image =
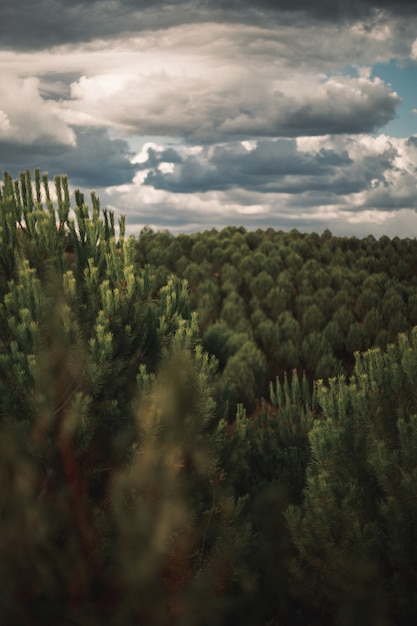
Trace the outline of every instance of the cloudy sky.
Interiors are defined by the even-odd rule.
[[[340,235],[417,236],[417,0],[78,0],[15,0],[2,6],[0,26],[0,167],[16,176],[19,171],[37,166],[51,175],[67,173],[73,188],[98,191],[102,205],[126,214],[130,233],[137,234],[145,224],[176,233],[229,225],[322,232],[326,228]]]

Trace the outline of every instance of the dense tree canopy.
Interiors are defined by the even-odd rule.
[[[377,346],[384,348],[402,332],[409,330],[417,321],[417,241],[410,239],[335,237],[328,231],[322,235],[275,231],[271,228],[265,231],[247,232],[242,228],[229,227],[219,231],[213,230],[186,235],[175,236],[146,229],[140,233],[137,242],[137,262],[154,265],[155,250],[167,251],[175,243],[182,247],[165,264],[165,280],[169,272],[188,281],[191,308],[197,311],[200,330],[205,348],[213,350],[206,341],[211,326],[221,321],[237,334],[246,333],[248,341],[254,342],[264,354],[268,365],[268,379],[272,380],[296,368],[305,372],[310,381],[352,371],[355,351]],[[220,361],[222,371],[227,367],[221,346],[213,353]],[[264,385],[260,384],[249,396],[259,398],[264,395]]]

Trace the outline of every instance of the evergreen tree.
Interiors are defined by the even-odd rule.
[[[15,182],[6,172],[0,192],[0,473],[0,619],[3,624],[114,624],[221,624],[228,605],[215,599],[226,595],[231,577],[234,504],[224,493],[221,474],[209,436],[215,408],[211,393],[212,365],[197,342],[198,324],[189,311],[186,285],[173,278],[160,289],[155,286],[151,270],[135,266],[135,241],[124,237],[124,219],[120,220],[118,234],[111,211],[102,212],[93,193],[91,211],[78,191],[72,208],[66,177],[55,178],[55,203],[47,179],[36,170],[33,182],[28,171]]]
[[[298,377],[294,371],[291,378],[287,377],[270,385],[270,403],[264,402],[258,413],[248,417],[242,406],[238,407],[235,422],[231,425],[225,420],[221,420],[218,427],[219,445],[221,464],[234,495],[246,541],[240,541],[240,551],[243,558],[241,564],[245,586],[245,614],[240,617],[239,624],[284,624],[289,626],[300,623],[300,602],[294,602],[291,593],[292,579],[289,573],[289,565],[293,556],[285,515],[287,505],[300,503],[305,483],[306,467],[310,457],[308,434],[317,415],[317,407],[315,395],[311,393],[306,377]]]
[[[299,586],[300,597],[318,612],[317,623],[384,625],[393,624],[410,625],[415,623],[417,612],[416,542],[415,535],[417,520],[416,488],[417,428],[415,383],[417,372],[417,328],[409,336],[400,335],[398,344],[389,345],[385,354],[376,348],[362,355],[358,354],[353,378],[348,383],[343,376],[330,381],[330,387],[318,384],[318,400],[323,413],[310,432],[311,459],[307,471],[307,481],[302,504],[288,508],[287,519],[298,556],[293,565],[293,574]]]

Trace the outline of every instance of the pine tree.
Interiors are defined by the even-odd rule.
[[[299,624],[299,603],[294,602],[290,593],[292,581],[289,572],[289,565],[294,555],[284,514],[289,505],[301,502],[310,451],[308,434],[316,416],[317,407],[315,395],[311,393],[305,374],[300,379],[294,371],[290,379],[286,377],[270,385],[270,403],[264,403],[258,414],[248,417],[242,405],[238,407],[235,423],[230,424],[225,420],[220,421],[218,431],[221,466],[232,488],[245,540],[240,543],[240,565],[245,585],[245,613],[239,617],[239,624]]]
[[[211,392],[212,364],[197,342],[197,320],[189,311],[186,285],[172,278],[159,290],[149,269],[135,267],[135,241],[125,237],[123,217],[117,230],[112,212],[102,211],[94,193],[90,210],[79,191],[72,207],[66,177],[55,177],[54,194],[46,176],[35,170],[34,181],[28,171],[15,182],[6,172],[0,192],[0,522],[0,617],[2,624],[122,624],[219,624],[224,606],[215,599],[226,594],[230,578],[234,506],[222,489],[222,476],[208,435],[215,410]]]
[[[290,530],[298,555],[293,565],[293,575],[299,589],[299,597],[318,612],[317,623],[384,625],[393,624],[414,625],[417,615],[416,537],[417,519],[416,489],[417,427],[415,379],[417,375],[417,328],[409,336],[401,335],[397,344],[389,345],[386,352],[375,349],[357,357],[354,375],[348,383],[343,376],[332,380],[329,386],[318,384],[318,401],[323,413],[322,419],[317,420],[310,433],[311,459],[307,471],[307,481],[302,504],[288,508],[287,516]]]

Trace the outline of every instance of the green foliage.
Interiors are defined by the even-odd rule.
[[[258,390],[264,388],[267,377],[267,369],[265,357],[260,349],[251,341],[246,340],[239,348],[228,360],[222,376],[228,381],[232,389],[232,401],[235,406],[240,401],[250,410],[254,410],[256,402]]]
[[[235,503],[227,494],[210,435],[215,409],[212,393],[213,365],[198,343],[196,316],[190,314],[186,285],[173,277],[159,289],[149,268],[137,268],[135,241],[124,237],[124,220],[120,219],[118,236],[112,212],[100,213],[99,203],[93,194],[91,212],[79,192],[71,209],[66,177],[55,178],[56,204],[52,202],[47,178],[36,171],[34,184],[28,172],[15,183],[6,173],[0,197],[2,267],[0,277],[0,475],[3,487],[0,497],[0,615],[3,624],[128,624],[218,624],[232,608],[231,580],[239,581],[234,566]]]
[[[38,200],[36,209],[30,198],[19,205],[23,190],[10,197],[3,192],[6,211],[14,206],[24,221],[18,223],[9,212],[9,234],[12,222],[17,234],[3,237],[3,245],[11,247],[18,234],[23,242],[17,251],[13,275],[9,278],[0,307],[0,323],[2,331],[0,350],[0,412],[5,417],[16,417],[31,422],[39,411],[39,404],[53,402],[57,406],[70,403],[74,395],[81,394],[101,418],[90,429],[108,442],[112,432],[115,455],[120,433],[125,437],[128,430],[134,431],[132,402],[135,392],[135,376],[131,374],[144,364],[153,372],[159,359],[164,338],[179,327],[179,321],[186,313],[179,285],[172,283],[161,291],[159,306],[155,301],[149,270],[134,271],[134,241],[123,239],[123,219],[120,225],[120,236],[117,241],[112,215],[105,212],[105,220],[100,219],[98,201],[93,197],[92,217],[79,195],[74,209],[75,217],[69,218],[68,189],[65,178],[56,178],[58,204],[56,215],[49,201],[45,211]],[[49,361],[51,380],[45,381],[44,390],[36,392],[36,374],[43,360]],[[52,380],[58,370],[62,379],[55,390]],[[60,334],[60,347],[52,351],[51,344]],[[31,181],[26,174],[24,190],[29,187]],[[65,241],[70,241],[72,250],[66,252]],[[71,363],[65,363],[64,355],[71,354]],[[106,448],[105,453],[110,456],[114,453]]]
[[[316,377],[328,378],[343,372],[350,375],[354,366],[354,351],[380,346],[384,347],[400,333],[409,330],[417,321],[415,301],[417,290],[417,273],[410,269],[417,266],[417,246],[414,240],[385,241],[369,237],[364,239],[335,237],[328,232],[324,235],[276,232],[272,228],[251,233],[238,228],[231,227],[218,231],[214,230],[168,239],[166,233],[150,233],[147,228],[138,237],[138,247],[141,251],[141,262],[154,263],[156,247],[165,253],[175,240],[181,247],[182,253],[176,248],[169,262],[160,260],[166,269],[189,282],[191,309],[197,311],[200,330],[203,335],[220,320],[234,332],[245,333],[250,341],[255,341],[264,354],[268,365],[268,381],[289,372],[295,367],[306,371],[311,381]],[[312,346],[302,349],[301,344],[314,331],[324,336],[321,341],[306,340],[305,344],[315,344],[316,354],[311,358]],[[294,319],[299,327],[295,334],[282,332],[289,318]],[[258,399],[264,392],[261,386],[256,393]],[[278,327],[272,334],[269,321]],[[408,274],[404,269],[404,263],[410,264]],[[339,332],[332,325],[338,324]]]
[[[250,586],[245,595],[247,599],[244,623],[279,623],[292,624],[297,623],[298,608],[291,602],[290,579],[288,575],[288,567],[293,555],[284,513],[289,503],[300,503],[305,482],[305,472],[310,455],[308,434],[316,415],[316,402],[310,391],[306,377],[299,378],[294,374],[290,381],[286,376],[282,384],[278,379],[270,388],[270,403],[264,402],[258,412],[248,417],[242,406],[238,407],[235,421],[232,425],[221,419],[218,429],[220,460],[239,507],[242,524],[251,529],[251,543],[246,555],[246,567],[250,567]]]
[[[307,470],[307,483],[302,504],[290,507],[286,515],[298,556],[293,565],[293,573],[300,586],[304,601],[307,597],[312,605],[323,611],[337,624],[413,624],[417,615],[415,529],[417,520],[415,459],[417,454],[415,376],[417,372],[417,328],[409,337],[402,335],[397,345],[390,344],[385,354],[376,349],[357,357],[354,376],[349,383],[342,377],[331,379],[330,386],[318,385],[318,401],[323,413],[322,419],[316,422],[309,435],[312,459]]]

